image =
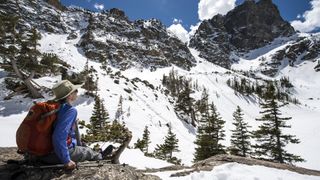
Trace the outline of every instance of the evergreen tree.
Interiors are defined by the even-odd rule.
[[[0,34],[0,56],[2,56],[3,61],[6,66],[6,70],[14,72],[17,77],[25,84],[32,98],[39,98],[43,97],[36,87],[35,87],[32,81],[35,74],[34,70],[27,71],[23,71],[26,63],[28,63],[30,59],[35,62],[38,60],[29,58],[29,51],[27,51],[28,47],[27,38],[25,38],[26,34],[31,31],[27,29],[19,30],[17,27],[21,18],[18,16],[7,15],[9,16],[0,15],[0,22],[1,26],[0,28],[0,32],[5,32]],[[22,57],[27,55],[28,59],[23,59]]]
[[[148,153],[148,148],[150,143],[151,143],[149,135],[150,135],[150,131],[148,130],[148,126],[145,126],[145,128],[143,134],[142,140],[138,139],[134,146],[136,147],[134,148],[139,148],[142,152],[147,153]]]
[[[151,144],[150,137],[150,131],[148,130],[148,126],[145,126],[145,128],[143,134],[142,140],[145,144],[145,153],[148,153],[148,149],[150,142]]]
[[[38,42],[41,38],[40,34],[39,34],[35,28],[32,28],[31,30],[25,31],[20,40],[21,45],[20,52],[17,58],[17,63],[19,66],[19,68],[28,72],[33,71],[38,72],[42,72],[43,67],[39,64],[38,60],[38,56],[42,55],[41,54],[37,49]]]
[[[88,142],[105,141],[107,140],[108,129],[106,128],[108,124],[109,116],[109,115],[104,106],[103,102],[98,95],[95,98],[95,102],[93,110],[92,115],[90,118],[90,124],[85,127],[89,128],[87,130],[87,134],[85,137],[85,138]]]
[[[85,77],[84,82],[85,83],[83,87],[87,90],[86,94],[90,96],[94,96],[96,90],[97,92],[98,90],[98,81],[99,79],[97,75],[97,71],[95,70],[93,66],[92,67],[91,65],[89,69],[89,63],[88,58],[87,60],[84,69],[81,73],[84,77]]]
[[[209,110],[208,103],[205,107],[201,107],[206,109],[202,109],[201,118],[199,121],[198,127],[197,130],[196,141],[194,142],[197,146],[195,149],[194,161],[197,161],[206,159],[210,157],[214,153],[211,153],[211,148],[215,142],[216,141],[212,138],[211,137],[211,132],[208,127],[209,111]]]
[[[124,114],[123,109],[123,99],[122,95],[120,95],[117,109],[115,116],[115,120],[120,120],[120,117]]]
[[[299,140],[292,135],[288,135],[283,133],[283,128],[290,128],[290,126],[285,124],[289,119],[290,121],[291,117],[280,117],[281,115],[279,108],[283,106],[279,106],[277,102],[274,97],[266,100],[265,103],[261,103],[261,108],[264,110],[261,112],[262,117],[255,120],[263,122],[259,127],[259,129],[254,132],[254,137],[257,142],[253,147],[255,148],[255,153],[258,157],[267,158],[280,163],[285,163],[298,162],[305,161],[301,157],[287,152],[285,148],[288,143],[298,144]]]
[[[194,161],[197,161],[206,159],[214,155],[220,154],[224,154],[225,153],[224,146],[219,142],[223,140],[224,140],[225,135],[223,129],[225,121],[222,120],[219,114],[216,109],[215,105],[213,103],[206,107],[205,111],[202,115],[198,128],[198,132],[196,138],[195,144],[197,145],[195,154]]]
[[[195,100],[189,95],[193,92],[192,91],[190,85],[190,80],[184,80],[183,83],[184,84],[182,89],[181,92],[178,93],[178,97],[175,106],[175,110],[180,116],[184,114],[190,118],[191,120],[191,124],[196,127],[195,122],[195,114],[193,106]]]
[[[145,146],[145,142],[139,138],[138,138],[137,142],[134,144],[134,148],[138,148],[139,149],[143,152],[144,152]]]
[[[250,127],[243,119],[243,114],[241,109],[238,105],[237,108],[235,112],[233,114],[233,121],[234,119],[233,125],[235,126],[235,130],[232,130],[231,141],[231,147],[229,148],[230,152],[230,154],[235,155],[246,157],[250,152],[250,147],[251,145],[250,140],[250,136],[251,136],[248,130]]]
[[[168,133],[165,138],[165,139],[164,143],[160,145],[158,143],[154,153],[157,158],[163,159],[176,164],[180,164],[181,160],[180,160],[173,156],[173,152],[179,152],[178,145],[178,141],[179,141],[176,137],[176,136],[172,131],[171,126],[169,126]]]
[[[206,88],[204,88],[201,96],[201,99],[196,103],[197,107],[197,112],[198,110],[200,114],[202,114],[206,112],[208,107],[208,100],[209,96]]]
[[[169,126],[168,133],[166,137],[165,136],[165,141],[163,145],[164,149],[164,150],[168,156],[169,160],[170,159],[174,156],[172,156],[173,152],[179,152],[178,145],[178,141],[180,141],[176,138],[176,134],[173,133],[172,130],[171,126]]]
[[[216,107],[213,102],[210,105],[211,114],[209,117],[209,126],[212,130],[213,134],[212,138],[216,139],[215,140],[215,143],[213,149],[212,148],[214,155],[219,154],[225,154],[225,148],[221,143],[221,141],[223,141],[225,137],[224,131],[223,127],[224,128],[225,121],[221,118],[219,113],[217,111]]]

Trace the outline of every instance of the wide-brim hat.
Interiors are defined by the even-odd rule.
[[[52,90],[55,96],[56,97],[52,100],[57,101],[63,99],[67,97],[73,92],[82,86],[84,85],[82,84],[76,85],[72,84],[69,80],[62,80],[62,81],[56,84],[52,87]]]

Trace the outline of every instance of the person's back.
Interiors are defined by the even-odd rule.
[[[57,119],[54,125],[52,137],[52,141],[54,149],[54,152],[40,158],[41,161],[47,163],[52,164],[56,164],[63,163],[67,169],[73,169],[77,166],[75,162],[79,162],[89,160],[102,160],[108,154],[112,152],[112,146],[109,146],[105,151],[101,153],[93,151],[90,147],[77,146],[81,143],[76,141],[76,133],[75,133],[77,117],[77,110],[71,105],[77,98],[77,89],[82,85],[74,85],[70,82],[68,80],[64,80],[57,84],[52,89],[56,97],[52,100],[60,102],[60,108],[58,114]]]

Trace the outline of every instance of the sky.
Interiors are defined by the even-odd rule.
[[[245,0],[61,0],[61,3],[67,6],[79,6],[94,11],[98,11],[107,10],[113,8],[118,8],[124,11],[130,20],[155,18],[161,20],[168,28],[173,24],[180,24],[188,32],[200,22],[203,20],[212,18],[215,15],[219,13],[224,15],[225,14],[236,6],[242,3]],[[295,29],[304,32],[312,32],[319,31],[320,25],[320,4],[320,0],[272,0],[278,7],[283,18],[292,24]]]

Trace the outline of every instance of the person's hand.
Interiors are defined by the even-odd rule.
[[[70,170],[72,170],[76,168],[76,163],[74,161],[70,160],[69,162],[65,164],[65,169]]]

